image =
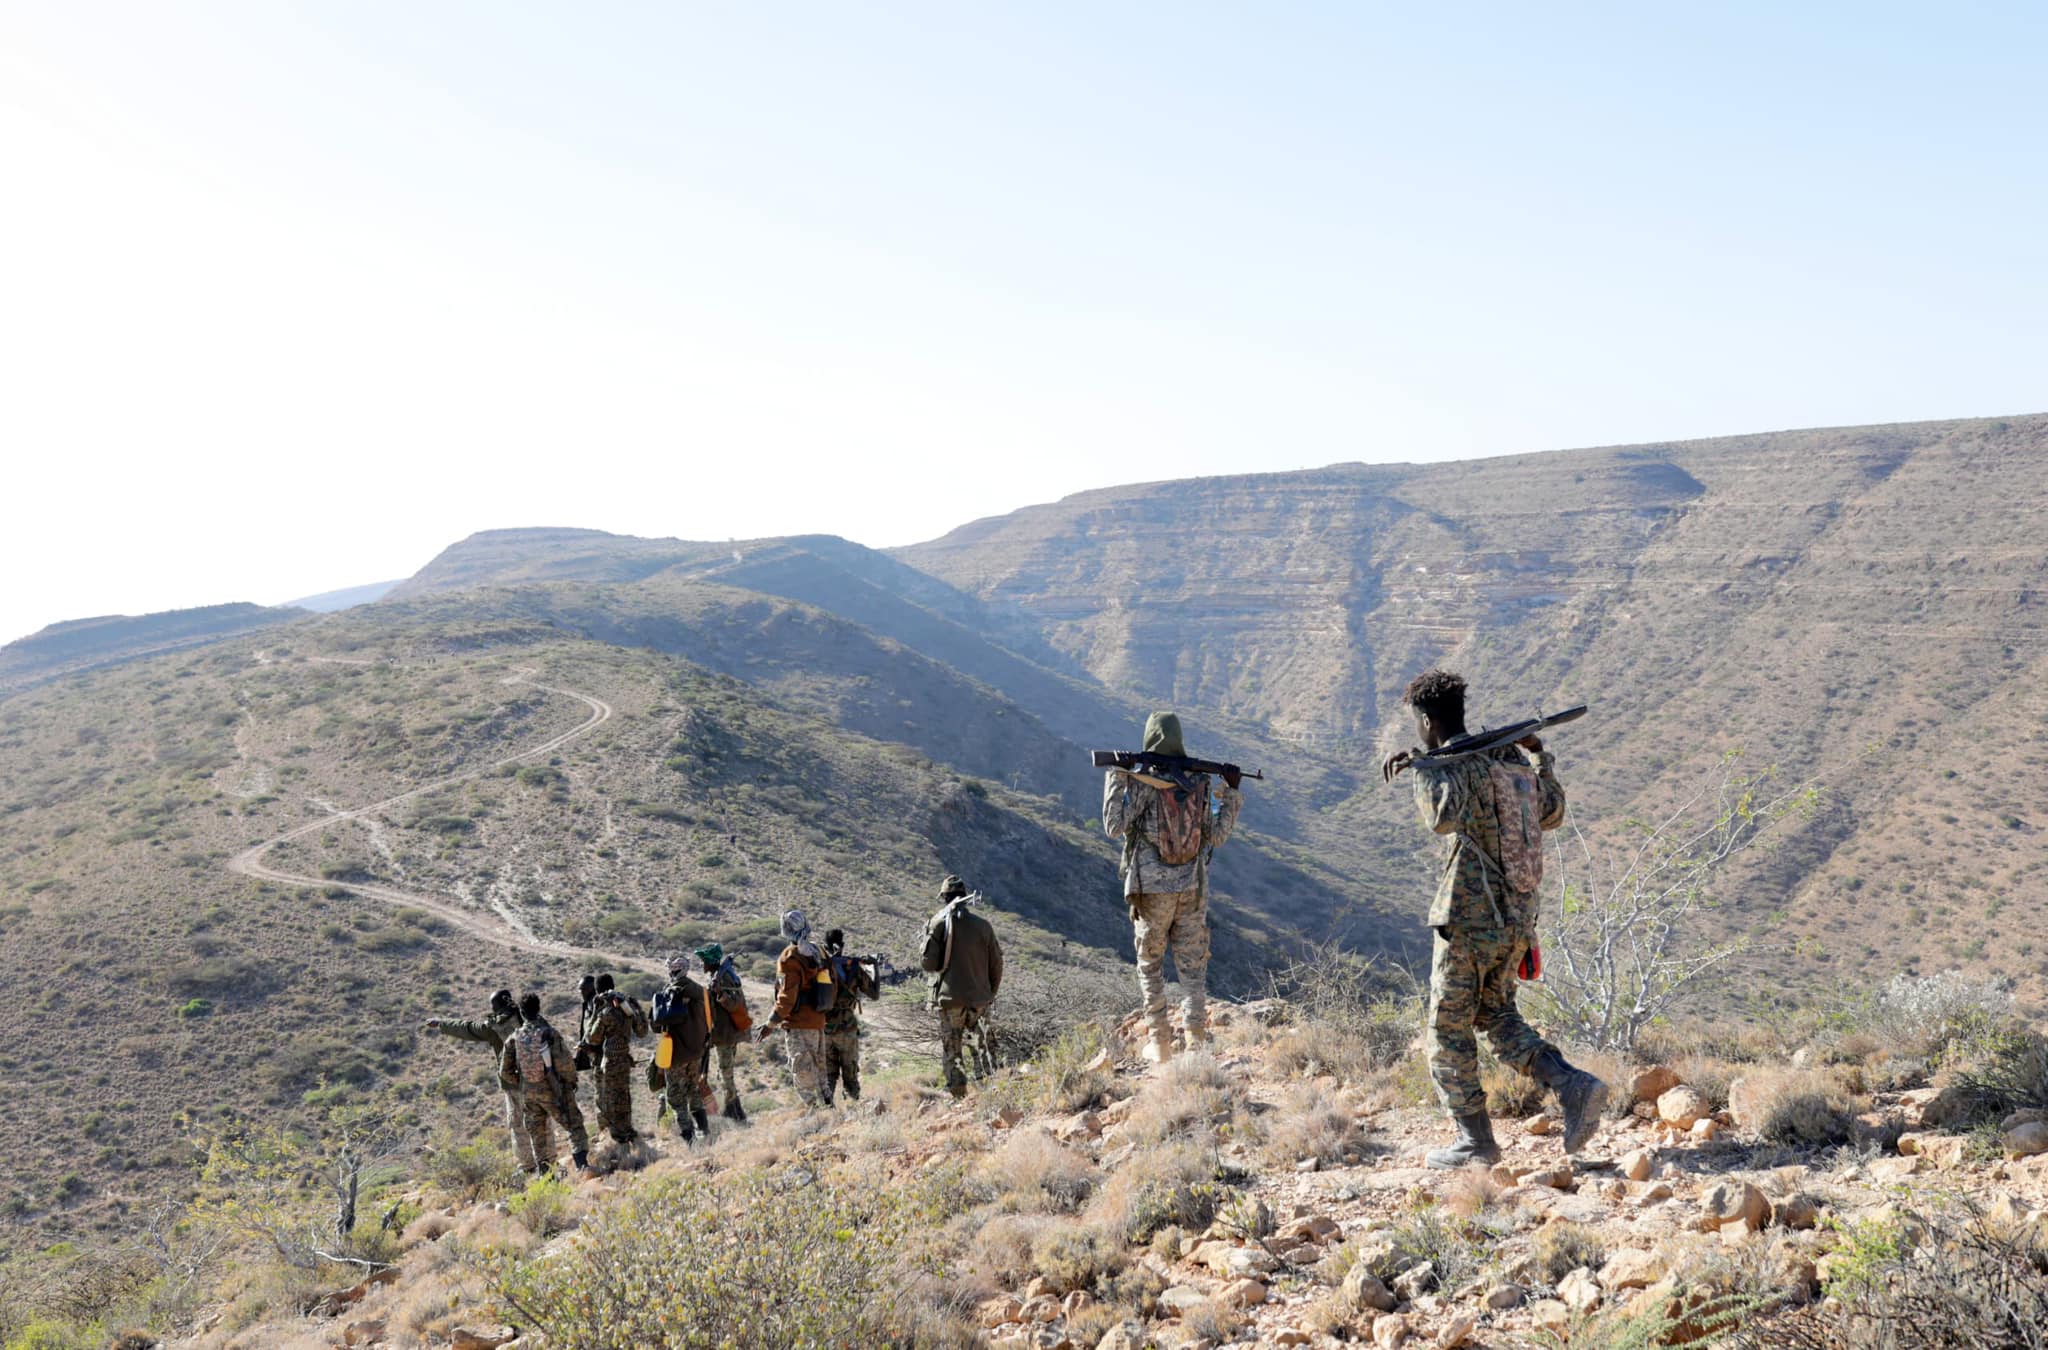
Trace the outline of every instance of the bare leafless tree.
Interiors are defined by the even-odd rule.
[[[1541,932],[1545,961],[1543,985],[1567,1039],[1598,1048],[1631,1052],[1639,1036],[1705,976],[1741,956],[1749,948],[1746,937],[1713,937],[1711,917],[1719,905],[1716,883],[1735,858],[1768,842],[1777,825],[1815,810],[1820,791],[1811,780],[1787,785],[1774,767],[1748,774],[1738,751],[1724,754],[1680,803],[1658,819],[1630,821],[1619,839],[1595,843],[1575,822],[1552,850],[1560,900]]]

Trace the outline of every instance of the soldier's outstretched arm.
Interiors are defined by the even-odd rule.
[[[1420,816],[1426,827],[1439,834],[1456,833],[1464,814],[1464,789],[1455,761],[1452,765],[1415,765],[1414,794]]]

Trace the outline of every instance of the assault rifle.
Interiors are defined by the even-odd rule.
[[[1405,758],[1398,755],[1389,759],[1386,775],[1389,780],[1404,769],[1417,764],[1441,764],[1483,753],[1509,745],[1544,729],[1574,721],[1584,716],[1588,710],[1587,705],[1578,705],[1554,714],[1544,715],[1500,727],[1471,732],[1448,741],[1432,750],[1405,752]]]
[[[893,987],[911,980],[916,972],[897,969],[888,959],[878,954],[852,956],[848,959],[858,964],[868,966],[874,974],[879,987]]]
[[[1235,789],[1242,778],[1263,781],[1263,772],[1246,772],[1237,764],[1143,751],[1130,752],[1124,751],[1094,750],[1090,753],[1095,768],[1111,768],[1178,781],[1191,774],[1219,775],[1231,787]]]

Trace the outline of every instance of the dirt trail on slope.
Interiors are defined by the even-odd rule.
[[[336,883],[328,879],[281,871],[264,863],[265,855],[280,845],[330,827],[381,813],[405,802],[563,748],[598,728],[613,716],[614,709],[603,700],[575,690],[544,685],[528,677],[537,672],[526,669],[501,681],[582,702],[591,710],[589,718],[573,728],[525,750],[457,774],[435,780],[363,806],[337,810],[242,851],[225,864],[234,873],[266,881],[302,887],[323,888]],[[446,897],[372,884],[344,883],[351,892],[376,900],[429,912],[470,934],[504,948],[572,959],[587,959],[622,968],[665,974],[661,961],[540,939],[513,916],[475,910]]]

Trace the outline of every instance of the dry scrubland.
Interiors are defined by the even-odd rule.
[[[103,1343],[126,1322],[258,1346],[379,1321],[394,1342],[497,1314],[536,1335],[561,1308],[584,1241],[610,1254],[588,1279],[694,1327],[705,1289],[791,1289],[739,1343],[1007,1340],[1450,1338],[1467,1316],[1477,1343],[1646,1344],[1731,1319],[1784,1345],[2007,1344],[1959,1318],[2039,1298],[2039,1163],[2000,1159],[2039,1135],[2041,1052],[2015,1014],[2048,990],[2040,920],[2048,888],[2048,662],[2038,524],[2048,417],[1788,433],[1426,466],[1369,466],[1109,489],[988,521],[893,556],[819,537],[711,545],[566,530],[495,531],[457,543],[383,603],[317,620],[239,606],[56,628],[0,651],[0,1025],[18,1047],[0,1130],[0,1330],[23,1347]],[[1480,721],[1587,700],[1596,714],[1556,737],[1575,821],[1545,908],[1596,934],[1587,860],[1611,867],[1702,785],[1735,783],[1743,848],[1713,866],[1651,846],[1682,899],[1663,973],[1708,953],[1729,958],[1614,1033],[1567,987],[1558,949],[1533,1014],[1678,1078],[1640,1108],[1693,1119],[1683,1131],[1618,1120],[1571,1173],[1556,1172],[1546,1136],[1511,1127],[1511,1170],[1485,1181],[1416,1172],[1428,1136],[1411,995],[1338,957],[1233,1024],[1217,1057],[1147,1079],[1107,1025],[1060,1027],[1129,1007],[1128,938],[1083,748],[1127,740],[1150,705],[1177,704],[1199,749],[1272,769],[1215,869],[1216,986],[1242,996],[1314,943],[1412,960],[1432,847],[1372,765],[1410,735],[1394,708],[1403,681],[1439,659],[1473,678]],[[1011,958],[1006,1076],[969,1110],[927,1096],[929,1039],[906,991],[876,1016],[874,1099],[831,1123],[776,1113],[701,1157],[508,1195],[484,1055],[414,1029],[425,1014],[473,1015],[498,984],[542,988],[563,1013],[584,947],[632,961],[715,937],[761,977],[791,903],[906,961],[938,876],[953,870],[991,895]],[[375,1148],[359,1224],[339,1236],[319,1190],[335,1147]],[[384,811],[310,830],[262,859],[315,885],[253,881],[227,864],[302,824],[444,779]],[[348,1283],[333,1258],[399,1262],[400,1276],[336,1315],[298,1321],[305,1302]],[[589,707],[536,685],[589,694],[615,715],[550,754],[519,756],[581,725]],[[787,1104],[776,1064],[756,1056],[745,1075],[764,1110]],[[678,1261],[678,1231],[730,1235],[717,1261]],[[632,1326],[609,1339],[558,1323],[555,1345],[660,1343]],[[1526,1120],[1536,1101],[1495,1073],[1503,1118]]]
[[[509,952],[426,910],[364,898],[351,885],[382,885],[516,918],[537,937],[642,958],[718,938],[757,976],[771,971],[776,913],[795,903],[908,963],[939,875],[958,869],[980,879],[1000,906],[1022,875],[1045,877],[1031,910],[1000,915],[1027,992],[1043,969],[1063,987],[1095,977],[1126,936],[1092,900],[1114,883],[1103,852],[1047,803],[950,772],[909,751],[849,736],[732,681],[664,656],[561,640],[555,633],[437,625],[405,630],[338,619],[51,685],[0,704],[1,957],[10,991],[0,1033],[34,1050],[11,1069],[13,1105],[1,1123],[8,1252],[21,1256],[56,1238],[118,1235],[152,1202],[188,1187],[197,1141],[231,1122],[286,1122],[392,1083],[428,1092],[454,1118],[473,1118],[492,1091],[483,1055],[415,1030],[425,1015],[475,1016],[498,984],[542,988],[559,1014],[582,964],[541,952]],[[503,681],[530,669],[541,682],[590,690],[614,704],[618,715],[582,741],[272,849],[268,865],[322,879],[317,889],[254,881],[226,870],[237,852],[323,815],[498,760],[571,729],[588,716],[583,704]]]
[[[144,1240],[49,1271],[36,1295],[95,1324],[78,1338],[53,1316],[15,1335],[22,1346],[98,1345],[136,1323],[133,1342],[213,1347],[862,1345],[1100,1347],[1263,1345],[2031,1347],[2048,1313],[2048,1050],[1996,990],[1958,977],[1900,982],[1855,1012],[1760,1034],[1661,1035],[1639,1065],[1600,1064],[1622,1088],[1593,1143],[1568,1162],[1529,1083],[1490,1064],[1485,1078],[1507,1155],[1499,1166],[1442,1174],[1419,1164],[1441,1134],[1414,1039],[1414,990],[1364,971],[1335,955],[1288,970],[1273,997],[1225,1010],[1215,1046],[1149,1070],[1136,1059],[1133,1026],[1083,1018],[954,1105],[912,1060],[875,1076],[863,1101],[834,1112],[764,1111],[747,1127],[718,1123],[709,1147],[636,1151],[600,1178],[525,1181],[497,1138],[390,1130],[370,1169],[353,1236],[337,1244],[318,1168],[338,1155],[352,1118],[331,1114],[325,1137],[216,1146],[197,1197]]]

